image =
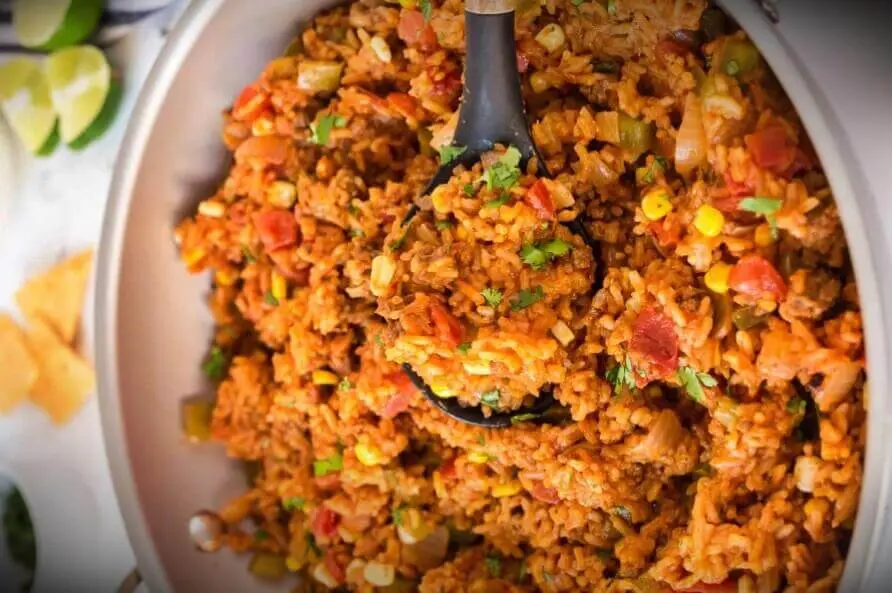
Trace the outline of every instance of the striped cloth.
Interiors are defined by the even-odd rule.
[[[129,29],[137,23],[163,9],[178,0],[107,0],[107,5],[98,30],[89,42],[101,46],[106,46],[112,44],[126,34]],[[20,53],[29,51],[18,45],[12,25],[11,9],[13,0],[0,0],[0,53]]]

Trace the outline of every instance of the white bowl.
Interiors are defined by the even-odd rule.
[[[244,488],[242,473],[217,447],[191,447],[181,438],[179,408],[181,397],[210,390],[198,368],[211,338],[212,324],[204,303],[209,278],[189,276],[179,262],[170,231],[222,179],[226,156],[219,139],[220,109],[282,49],[301,23],[332,2],[327,0],[263,0],[197,0],[191,4],[158,61],[133,116],[112,186],[98,263],[96,347],[103,426],[116,489],[140,569],[153,592],[262,590],[265,586],[247,574],[244,563],[227,554],[205,555],[194,550],[185,530],[188,517],[198,509],[217,505]],[[892,291],[878,282],[879,272],[891,269],[878,204],[865,185],[840,120],[789,47],[754,2],[727,1],[725,7],[752,36],[795,102],[830,178],[842,214],[857,275],[867,335],[871,401],[866,471],[861,506],[841,591],[874,591],[892,580],[892,566],[878,561],[892,556],[888,511],[892,457],[882,426],[889,421],[887,354]],[[807,2],[793,0],[780,6],[807,20],[813,16]]]

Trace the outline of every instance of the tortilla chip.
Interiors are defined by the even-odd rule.
[[[48,324],[37,318],[27,332],[28,343],[39,369],[38,378],[30,393],[30,399],[46,411],[55,424],[62,424],[68,421],[82,406],[95,387],[95,374],[91,367],[68,346],[62,342]]]
[[[38,378],[38,366],[27,346],[24,333],[12,318],[4,314],[0,314],[0,414],[6,414],[25,400]]]
[[[16,299],[18,306],[30,323],[39,318],[46,322],[66,344],[71,344],[75,338],[85,298],[87,281],[92,261],[92,251],[88,250],[74,256],[26,282],[16,293]]]

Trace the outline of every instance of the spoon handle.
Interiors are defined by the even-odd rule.
[[[468,147],[470,154],[478,154],[492,148],[493,143],[511,144],[519,149],[525,160],[537,154],[530,136],[522,99],[520,77],[518,73],[515,43],[514,0],[468,0],[465,13],[467,56],[464,81],[464,93],[454,140],[455,144]]]

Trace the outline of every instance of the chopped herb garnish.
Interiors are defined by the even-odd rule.
[[[646,183],[653,183],[655,179],[655,175],[658,170],[665,171],[667,168],[667,162],[665,158],[661,156],[656,156],[653,162],[642,177],[642,180]]]
[[[313,472],[315,477],[323,477],[327,475],[341,471],[343,468],[343,458],[340,453],[329,457],[315,460],[313,463]]]
[[[724,62],[723,67],[724,73],[730,76],[735,76],[740,73],[740,67],[737,61],[732,59],[730,59]]]
[[[541,414],[529,413],[525,413],[523,414],[517,414],[511,417],[511,421],[512,425],[520,424],[526,422],[538,419],[542,416]]]
[[[475,195],[476,191],[476,189],[473,183],[469,183],[464,186],[463,191],[466,195],[471,196]]]
[[[535,270],[542,270],[554,259],[567,254],[571,248],[570,244],[560,239],[554,239],[548,242],[526,243],[524,244],[519,254],[524,263],[528,265]]]
[[[480,401],[484,404],[491,407],[498,407],[500,402],[500,397],[501,395],[499,389],[494,389],[489,391],[483,392],[480,397]]]
[[[343,391],[347,391],[353,387],[352,383],[348,377],[345,377],[340,381],[339,386],[339,390]]]
[[[578,7],[582,5],[586,0],[571,0],[571,2],[574,6]]]
[[[454,227],[455,223],[449,220],[437,220],[435,223],[436,228],[439,230],[443,230]]]
[[[497,208],[507,203],[510,198],[510,194],[506,192],[501,192],[498,197],[488,201],[484,205],[485,208]]]
[[[517,311],[523,310],[544,299],[544,289],[538,285],[530,289],[525,289],[520,291],[510,303],[512,310]]]
[[[352,238],[360,238],[365,236],[365,234],[363,230],[358,228],[350,228],[348,232],[349,236]]]
[[[738,207],[742,210],[763,215],[769,225],[773,237],[777,239],[777,226],[776,213],[782,208],[783,200],[764,197],[749,197],[741,200]]]
[[[445,145],[439,148],[440,164],[443,165],[448,165],[467,150],[467,146],[457,146]]]
[[[315,555],[320,557],[323,555],[322,551],[318,545],[315,538],[313,534],[309,532],[305,532],[305,539],[307,546]]]
[[[613,389],[614,395],[620,395],[624,386],[628,388],[630,391],[634,391],[637,387],[633,369],[630,357],[626,356],[625,360],[622,364],[618,364],[605,373],[605,378],[613,384]]]
[[[485,558],[485,565],[488,571],[492,577],[497,578],[501,576],[502,569],[502,565],[501,560],[498,556],[492,555],[487,555]]]
[[[202,367],[204,373],[211,381],[219,381],[225,378],[229,360],[227,356],[219,346],[213,346],[210,351]]]
[[[269,305],[274,306],[278,306],[279,302],[277,298],[273,295],[271,291],[267,291],[264,295],[264,302]]]
[[[616,14],[617,10],[617,8],[615,0],[607,0],[607,8],[608,14],[612,14],[610,15]]]
[[[598,73],[607,74],[616,74],[619,72],[620,66],[618,62],[607,60],[597,61],[593,66],[594,71]]]
[[[380,333],[379,333],[375,335],[373,340],[378,346],[383,347],[385,346],[383,339]]]
[[[484,446],[486,441],[484,434],[479,434],[477,438],[477,443],[482,446]]]
[[[465,354],[469,351],[471,347],[471,343],[469,342],[463,342],[457,346],[457,350],[463,354]]]
[[[301,497],[291,497],[284,500],[282,504],[283,508],[288,511],[299,510],[303,510],[305,503],[305,499]]]
[[[547,583],[551,584],[553,581],[553,576],[549,571],[545,570],[543,570],[543,577],[546,582]]]
[[[521,173],[519,166],[521,158],[521,154],[517,148],[511,146],[507,150],[496,163],[486,170],[481,178],[481,180],[486,182],[487,186],[490,190],[498,188],[507,189],[513,187],[519,180]]]
[[[403,524],[403,514],[408,508],[408,504],[403,503],[392,509],[392,520],[395,525],[400,526]]]
[[[400,250],[404,245],[408,235],[410,229],[407,227],[401,237],[391,242],[389,245],[390,250],[394,252]]]
[[[713,475],[714,471],[711,465],[707,463],[702,463],[695,468],[693,473],[697,476],[701,477]]]
[[[702,387],[715,387],[717,383],[716,379],[707,373],[697,371],[690,367],[680,367],[677,372],[677,377],[687,393],[693,400],[699,403],[703,402],[705,395]]]
[[[247,246],[242,246],[242,253],[244,258],[247,263],[251,264],[256,263],[257,259],[249,249]]]
[[[268,532],[263,529],[259,529],[254,533],[254,538],[256,542],[261,542],[270,538]]]
[[[494,288],[489,287],[482,290],[481,294],[488,305],[495,308],[499,306],[503,298],[503,294],[501,290]]]
[[[807,407],[807,402],[802,398],[798,396],[792,397],[787,404],[786,409],[789,413],[796,415],[805,414]]]
[[[323,116],[318,123],[310,123],[311,136],[310,140],[315,144],[325,146],[328,144],[331,130],[335,128],[341,128],[345,127],[347,121],[345,117],[337,114]]]
[[[432,14],[432,5],[430,0],[419,0],[418,4],[424,17],[425,22],[429,22],[431,18]]]
[[[348,204],[347,209],[348,213],[353,216],[357,216],[360,212],[359,208],[353,204],[352,203]]]
[[[598,557],[603,560],[607,560],[613,557],[613,548],[596,548],[595,552]]]
[[[613,513],[628,523],[632,523],[632,515],[629,509],[623,506],[618,506],[613,509]]]

